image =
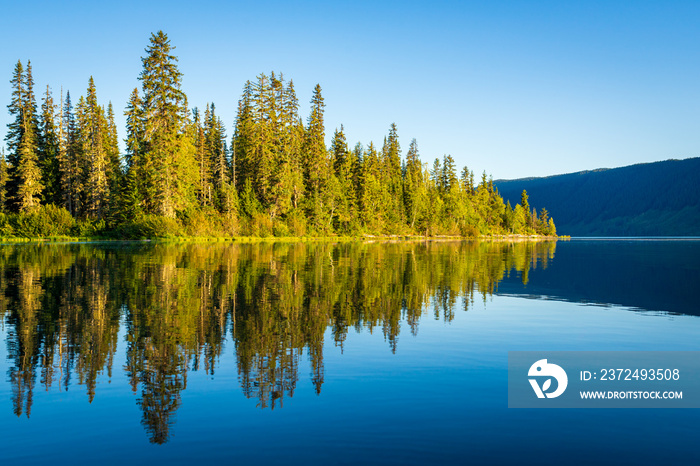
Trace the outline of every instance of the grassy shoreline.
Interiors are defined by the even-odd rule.
[[[51,243],[74,242],[169,242],[177,243],[218,242],[244,243],[265,242],[351,242],[360,241],[364,242],[411,241],[537,241],[566,240],[571,238],[566,236],[518,235],[482,235],[478,237],[469,237],[445,235],[426,236],[416,235],[368,235],[346,236],[309,236],[299,237],[289,236],[285,237],[267,236],[263,237],[251,236],[211,237],[184,236],[141,238],[127,238],[123,239],[111,237],[97,236],[60,236],[38,237],[0,237],[0,243]]]

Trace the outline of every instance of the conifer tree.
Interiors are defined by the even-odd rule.
[[[385,209],[382,202],[383,198],[381,179],[381,162],[378,154],[372,142],[370,142],[363,156],[362,173],[362,195],[361,200],[362,212],[361,210],[362,219],[366,227],[370,232],[379,233],[383,230],[384,224],[384,215]]]
[[[395,123],[392,123],[390,129],[388,137],[386,138],[383,150],[383,164],[384,182],[386,186],[388,204],[387,207],[387,219],[394,230],[404,223],[403,194],[403,185],[401,159],[401,150],[398,138],[397,127]]]
[[[26,98],[24,69],[22,63],[18,60],[13,72],[11,82],[13,90],[10,104],[7,106],[10,114],[13,118],[7,125],[7,132],[5,136],[6,145],[9,152],[8,157],[8,163],[15,171],[18,166],[18,150],[22,140],[23,128],[23,117],[25,110],[25,102]]]
[[[143,151],[142,146],[144,139],[142,111],[143,103],[136,88],[131,93],[124,115],[126,119],[126,132],[125,177],[120,198],[120,203],[122,208],[121,217],[126,218],[138,218],[144,213],[145,209],[144,203],[145,187],[143,182],[145,174],[149,171],[142,156]]]
[[[521,194],[521,200],[520,204],[523,209],[525,213],[525,225],[530,227],[531,221],[530,206],[528,200],[528,196],[526,190],[522,190],[524,191]]]
[[[335,131],[331,144],[331,154],[334,172],[337,182],[337,197],[338,207],[336,212],[336,216],[339,228],[343,232],[348,233],[356,229],[357,207],[356,193],[353,181],[353,167],[352,154],[349,150],[347,144],[342,124],[340,130]]]
[[[263,209],[267,210],[272,202],[272,193],[271,189],[274,182],[273,178],[275,158],[274,136],[277,118],[274,94],[270,78],[261,72],[253,89],[253,117],[254,125],[252,145],[252,157],[253,185]]]
[[[67,92],[65,102],[61,106],[60,129],[60,151],[58,155],[58,166],[62,204],[73,216],[77,215],[77,194],[76,187],[78,183],[79,174],[82,168],[79,164],[77,155],[78,149],[77,126],[75,120],[70,96],[70,92]]]
[[[8,131],[6,139],[10,153],[9,190],[17,208],[21,212],[27,212],[32,211],[39,207],[42,189],[41,171],[38,148],[39,127],[33,85],[31,62],[28,62],[25,72],[19,60],[11,82],[14,88],[11,102],[8,106],[9,113],[14,116],[14,120],[8,124]]]
[[[37,147],[34,129],[29,121],[25,121],[25,125],[21,142],[18,151],[19,166],[17,171],[18,185],[16,200],[20,212],[25,213],[36,211],[40,204],[40,198],[43,187],[41,180],[41,171],[39,163]]]
[[[304,146],[305,168],[305,175],[307,187],[308,216],[312,224],[319,230],[323,228],[326,223],[323,218],[327,213],[328,201],[325,191],[329,176],[329,165],[325,143],[324,112],[325,104],[321,92],[321,87],[317,84],[314,89],[311,101],[311,112],[308,119]]]
[[[88,157],[90,153],[90,145],[91,141],[90,134],[91,119],[87,102],[84,96],[80,96],[75,108],[75,143],[73,155],[73,162],[75,165],[75,178],[73,183],[74,201],[74,215],[81,218],[87,216],[89,212],[89,198],[88,183],[90,171],[90,166]]]
[[[406,155],[406,163],[404,179],[404,204],[406,215],[410,228],[413,229],[415,225],[418,216],[420,200],[418,196],[421,191],[422,179],[422,165],[420,161],[416,139],[412,139],[409,149]]]
[[[94,79],[90,77],[87,93],[86,104],[86,127],[81,128],[81,133],[84,138],[84,155],[87,166],[86,188],[87,192],[87,213],[90,217],[100,219],[104,218],[108,208],[110,178],[109,169],[109,155],[107,150],[108,142],[108,123],[102,107],[98,106]]]
[[[58,156],[60,148],[60,138],[56,126],[56,108],[48,86],[47,85],[41,108],[40,123],[40,130],[41,136],[38,149],[39,153],[39,162],[41,169],[44,188],[43,197],[46,203],[61,204],[60,174],[59,169]]]
[[[238,109],[234,132],[232,139],[232,149],[233,181],[239,191],[243,191],[246,181],[252,181],[253,174],[252,161],[252,143],[253,133],[252,83],[246,80],[242,96],[238,103]]]
[[[177,66],[177,58],[171,53],[174,49],[163,30],[151,35],[150,44],[146,49],[147,56],[142,59],[143,69],[139,77],[142,83],[143,96],[140,114],[143,134],[138,147],[142,151],[138,159],[142,174],[144,205],[147,212],[157,213],[166,217],[174,217],[176,213],[188,207],[191,202],[192,189],[196,179],[196,169],[194,161],[194,148],[185,134],[188,113],[186,97],[181,88],[182,75]]]
[[[293,82],[290,80],[285,90],[282,108],[283,116],[282,120],[287,130],[288,138],[285,143],[290,162],[290,182],[292,209],[297,210],[302,203],[305,193],[304,189],[303,160],[302,150],[304,142],[305,131],[302,120],[299,116],[299,106]]]
[[[211,187],[209,182],[211,177],[209,161],[207,157],[206,136],[199,110],[195,107],[192,112],[193,116],[194,143],[195,151],[195,158],[198,172],[197,197],[201,206],[207,206],[210,202]],[[206,114],[210,111],[207,104]],[[207,118],[205,113],[205,119]]]
[[[105,148],[107,159],[108,192],[109,192],[107,216],[113,221],[117,220],[120,214],[122,195],[122,191],[124,183],[124,174],[122,160],[118,143],[118,136],[113,107],[110,100],[107,109]]]

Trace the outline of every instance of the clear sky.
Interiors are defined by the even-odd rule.
[[[496,179],[538,176],[669,159],[700,156],[700,1],[452,1],[405,1],[301,2],[289,1],[221,2],[204,0],[159,2],[35,1],[2,1],[0,25],[0,101],[4,107],[10,102],[12,70],[18,59],[32,61],[37,96],[49,85],[57,101],[61,89],[70,90],[73,99],[85,94],[89,77],[94,76],[99,103],[113,102],[121,138],[125,137],[123,111],[131,90],[137,86],[142,57],[151,33],[163,29],[174,44],[190,105],[202,108],[209,102],[214,102],[230,136],[244,82],[262,73],[279,72],[294,80],[305,121],[314,84],[320,83],[325,98],[327,143],[334,129],[343,123],[349,143],[381,144],[392,122],[396,122],[404,155],[414,137],[424,163],[448,153],[479,175],[484,170]],[[0,135],[4,135],[10,116],[0,111]]]

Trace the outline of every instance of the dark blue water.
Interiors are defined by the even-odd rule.
[[[500,463],[699,464],[700,411],[691,409],[573,409],[551,410],[507,409],[507,355],[514,350],[700,350],[700,307],[697,292],[700,281],[700,241],[574,241],[552,244],[437,244],[177,246],[107,245],[5,246],[0,257],[4,319],[0,348],[0,459],[15,463],[134,463],[212,461],[241,464],[435,464]]]

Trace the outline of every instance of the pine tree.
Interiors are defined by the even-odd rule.
[[[90,77],[87,93],[86,104],[86,127],[80,129],[84,137],[84,155],[87,166],[87,177],[86,181],[87,195],[87,213],[91,218],[102,219],[106,214],[110,195],[109,190],[109,162],[107,150],[107,121],[102,108],[98,105],[94,80]]]
[[[41,168],[44,187],[43,197],[46,202],[61,205],[61,199],[60,172],[59,168],[60,136],[56,126],[56,108],[48,86],[47,85],[41,108],[40,123],[41,136],[38,149],[39,153],[39,163]]]
[[[526,190],[522,190],[524,191],[521,194],[521,200],[520,204],[522,207],[525,213],[525,225],[529,227],[531,225],[532,221],[531,215],[530,212],[530,206],[528,200],[528,196]]]
[[[26,98],[24,69],[20,60],[18,61],[14,70],[11,82],[13,90],[10,104],[7,106],[10,114],[14,119],[7,124],[8,129],[5,138],[8,151],[8,162],[11,168],[15,169],[19,166],[18,154],[18,150],[22,140],[23,128],[23,118],[25,110],[25,102]]]
[[[409,226],[413,231],[418,215],[420,202],[419,196],[423,179],[422,174],[423,169],[420,159],[416,140],[412,139],[409,149],[406,155],[406,163],[404,179],[404,206]]]
[[[321,87],[317,84],[314,89],[311,101],[311,112],[308,118],[304,147],[305,175],[307,190],[308,215],[317,232],[323,229],[327,223],[325,216],[329,213],[327,209],[329,201],[326,197],[326,186],[329,176],[329,163],[325,144],[324,111],[325,106],[321,91]]]
[[[370,142],[363,156],[362,173],[362,177],[361,216],[364,223],[369,232],[376,233],[380,233],[384,227],[384,218],[385,208],[383,202],[383,190],[381,182],[381,162],[373,143]]]
[[[383,150],[383,165],[384,181],[386,188],[388,201],[387,210],[387,220],[391,225],[391,229],[395,230],[401,226],[404,222],[403,195],[403,185],[401,159],[401,150],[399,142],[396,124],[392,122]]]
[[[143,175],[143,188],[144,206],[148,212],[160,214],[167,217],[174,217],[177,212],[185,209],[190,205],[193,186],[196,182],[196,169],[194,159],[194,147],[186,136],[187,110],[186,96],[181,89],[182,74],[177,67],[177,58],[170,53],[174,50],[164,32],[160,31],[150,37],[150,45],[146,48],[147,56],[142,59],[143,69],[139,77],[142,83],[143,97],[141,109],[142,137],[139,141],[139,148],[142,152],[137,160]]]
[[[250,81],[246,81],[242,96],[238,103],[238,109],[234,132],[232,139],[232,162],[233,168],[232,179],[238,190],[243,191],[247,180],[252,182],[253,175],[252,152],[252,144],[254,121],[253,123],[252,84]]]
[[[6,136],[7,146],[10,151],[9,184],[9,194],[14,201],[16,208],[21,212],[27,212],[32,211],[39,207],[42,189],[41,172],[38,150],[39,127],[33,85],[31,62],[28,62],[25,72],[19,60],[11,81],[14,89],[11,102],[8,106],[9,113],[14,116],[14,120],[8,124],[8,132]]]
[[[60,185],[61,201],[62,205],[73,215],[77,215],[76,208],[76,193],[75,189],[77,181],[79,167],[76,160],[77,144],[77,127],[73,113],[73,109],[69,91],[66,95],[65,103],[61,102],[60,129],[60,137],[59,152],[57,156]]]
[[[87,216],[89,212],[89,191],[88,184],[90,169],[88,157],[90,153],[90,128],[91,124],[90,113],[87,102],[84,96],[80,96],[75,108],[75,143],[72,155],[72,160],[75,176],[73,183],[74,216],[82,218]]]
[[[290,182],[292,209],[299,209],[305,195],[304,186],[303,161],[302,148],[303,148],[305,132],[302,120],[299,116],[299,105],[293,83],[290,79],[285,91],[282,104],[282,121],[286,128],[287,138],[285,145],[288,154],[290,165]]]
[[[199,109],[195,107],[192,112],[193,118],[193,125],[194,139],[193,143],[195,148],[195,159],[198,171],[198,177],[199,181],[196,189],[198,198],[200,205],[204,207],[210,203],[211,185],[210,187],[211,169],[207,155],[206,138],[205,131]],[[208,104],[205,115],[205,121],[209,110]]]
[[[145,212],[144,199],[145,193],[144,178],[149,171],[142,156],[143,151],[142,146],[144,139],[142,109],[143,103],[136,88],[131,93],[124,115],[126,119],[126,139],[125,168],[126,172],[120,197],[121,211],[121,217],[133,219],[140,217]]]
[[[339,230],[345,233],[349,233],[356,229],[357,213],[357,197],[353,180],[353,165],[352,154],[349,150],[347,144],[342,124],[340,130],[335,131],[331,144],[331,154],[334,171],[334,175],[337,181],[337,198],[338,206],[336,214]]]
[[[113,107],[110,100],[107,109],[106,130],[104,142],[107,161],[107,167],[108,189],[109,194],[107,215],[112,222],[117,221],[120,214],[122,197],[122,193],[124,182],[124,170],[118,142],[118,136]]]
[[[30,122],[26,120],[21,144],[18,150],[19,166],[17,171],[18,185],[16,200],[20,212],[25,213],[36,211],[40,204],[40,198],[43,187],[41,183],[41,170],[39,166],[38,154],[34,130]]]

